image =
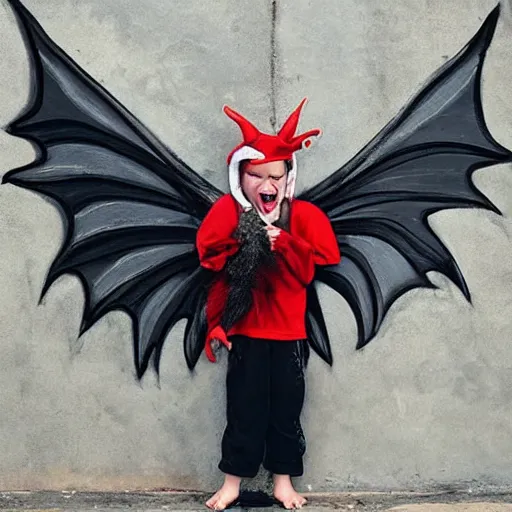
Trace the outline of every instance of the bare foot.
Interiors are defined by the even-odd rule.
[[[206,502],[206,506],[210,509],[218,511],[224,510],[239,497],[241,478],[233,475],[226,474],[224,482],[221,488]]]
[[[308,502],[305,498],[295,491],[291,479],[289,475],[274,475],[274,497],[283,504],[286,509],[299,509]]]

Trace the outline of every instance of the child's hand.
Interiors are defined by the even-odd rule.
[[[221,344],[225,346],[231,351],[232,345],[228,340],[225,332],[220,326],[216,326],[207,336],[205,346],[205,351],[206,355],[210,362],[216,362],[216,358],[214,352],[218,349]]]
[[[271,246],[271,250],[274,250],[275,243],[277,239],[281,232],[281,229],[271,225],[265,227]]]

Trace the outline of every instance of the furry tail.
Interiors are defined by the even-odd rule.
[[[240,241],[240,248],[236,254],[228,260],[225,268],[229,290],[223,314],[221,320],[221,326],[226,332],[249,312],[253,304],[253,297],[252,292],[257,284],[258,271],[266,269],[270,270],[275,264],[274,254],[271,250],[270,242],[262,221],[253,208],[249,211],[241,214],[235,237]]]

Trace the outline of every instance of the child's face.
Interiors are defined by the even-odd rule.
[[[287,172],[284,160],[255,165],[251,164],[247,162],[243,164],[241,174],[241,184],[242,190],[249,202],[266,217],[275,221],[279,215],[279,207],[285,195],[287,178]]]

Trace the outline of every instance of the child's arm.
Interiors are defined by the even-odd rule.
[[[239,244],[233,235],[237,227],[238,221],[238,215],[237,206],[229,194],[220,198],[211,208],[207,214],[198,230],[196,240],[196,245],[199,255],[201,266],[209,270],[218,271],[222,270],[228,258],[237,252],[239,248]]]
[[[197,232],[196,243],[201,267],[218,272],[223,269],[228,258],[237,252],[239,248],[239,243],[233,236],[238,224],[238,207],[231,196],[227,195],[220,198],[209,210]],[[208,294],[206,309],[207,325],[207,334],[205,342],[205,351],[208,359],[212,362],[216,361],[215,355],[212,348],[212,342],[216,339],[231,349],[230,343],[227,339],[226,334],[220,325],[221,316],[224,309],[227,292],[226,283],[221,279],[213,282]]]
[[[314,279],[315,265],[330,265],[339,263],[341,258],[338,244],[331,224],[328,218],[320,209],[309,203],[304,203],[300,206],[305,208],[297,217],[298,226],[296,231],[300,234],[292,235],[286,231],[281,230],[274,243],[274,250],[282,256],[290,270],[305,287]]]

